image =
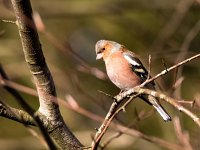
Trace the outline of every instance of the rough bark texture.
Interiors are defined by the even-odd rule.
[[[50,135],[58,145],[62,149],[78,149],[83,146],[81,144],[68,128],[64,122],[59,110],[59,108],[56,97],[56,92],[53,80],[44,58],[41,46],[36,28],[32,18],[32,9],[29,0],[12,0],[12,3],[17,20],[17,23],[24,53],[27,64],[34,78],[39,97],[40,107],[37,114],[41,119],[48,130]]]

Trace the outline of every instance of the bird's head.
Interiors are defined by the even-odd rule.
[[[120,50],[121,50],[122,46],[122,45],[118,43],[113,41],[103,40],[99,40],[96,44],[95,48],[96,54],[96,59],[102,59],[103,57],[104,61],[112,54]]]

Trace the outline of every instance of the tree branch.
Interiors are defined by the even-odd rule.
[[[130,90],[133,91],[130,93],[144,94],[151,95],[157,98],[165,101],[174,106],[175,108],[184,113],[188,116],[200,127],[200,118],[196,115],[184,107],[174,99],[165,95],[165,94],[151,90],[147,89],[143,89],[138,87],[135,88]],[[125,92],[123,93],[124,95],[122,97],[126,95],[126,94],[131,95]]]
[[[198,54],[185,60],[169,68],[167,68],[160,73],[153,77],[149,79],[148,79],[140,85],[136,87],[122,93],[121,93],[114,97],[114,101],[110,108],[110,109],[105,118],[102,124],[98,130],[92,143],[92,150],[96,150],[101,139],[105,133],[110,124],[112,120],[118,112],[125,108],[125,106],[129,104],[133,98],[138,96],[139,95],[144,94],[151,95],[160,99],[164,100],[172,105],[179,110],[183,112],[191,118],[192,118],[195,123],[200,127],[200,121],[199,117],[198,117],[190,111],[185,108],[180,104],[176,102],[176,100],[169,97],[165,95],[158,92],[147,89],[143,89],[140,87],[144,87],[147,84],[153,81],[159,77],[164,75],[170,71],[190,61],[200,57],[200,54]],[[130,97],[128,101],[124,104],[124,106],[118,109],[117,108],[122,101],[128,97]]]
[[[0,116],[2,116],[9,119],[16,121],[25,125],[31,125],[35,126],[36,125],[32,117],[26,112],[22,110],[18,109],[16,109],[6,104],[1,101],[0,102]]]
[[[34,13],[34,20],[37,28],[45,37],[56,49],[60,51],[67,57],[71,56],[72,58],[78,62],[78,66],[76,67],[78,70],[92,75],[99,79],[104,80],[108,79],[107,78],[107,75],[102,71],[95,67],[90,66],[88,62],[84,59],[77,53],[73,50],[69,42],[67,40],[65,44],[64,44],[50,32],[47,30],[45,25],[42,19],[38,13]]]
[[[33,76],[36,86],[39,98],[40,106],[39,110],[37,114],[42,118],[43,124],[50,121],[52,126],[47,127],[50,135],[62,149],[77,149],[77,147],[82,147],[82,145],[77,139],[71,132],[68,128],[64,122],[59,110],[59,105],[58,107],[56,96],[56,92],[53,79],[48,68],[44,58],[40,42],[32,16],[32,9],[29,0],[12,0],[12,3],[17,20],[17,24],[19,32],[26,61],[31,73]]]
[[[168,72],[173,70],[191,61],[200,57],[200,53],[198,54],[197,54],[189,58],[184,60],[184,61],[179,62],[179,63],[174,65],[169,68],[167,68],[158,74],[142,83],[142,84],[138,86],[141,87],[142,87],[147,84],[164,75],[168,73]]]
[[[114,117],[122,110],[131,102],[133,98],[138,96],[139,95],[144,94],[151,95],[157,98],[164,100],[172,105],[180,111],[181,111],[187,115],[200,127],[200,118],[196,115],[187,109],[182,106],[181,104],[177,103],[175,99],[169,97],[161,93],[151,90],[147,89],[143,89],[139,87],[136,87],[128,91],[121,93],[115,97],[116,99],[111,106],[109,111],[106,116],[102,124],[98,130],[92,143],[92,150],[96,150],[101,139],[105,133]],[[120,102],[126,98],[126,97],[131,95],[133,94],[137,94],[132,97],[131,97],[123,106],[118,109],[117,110],[118,103],[115,102]]]
[[[121,104],[122,100],[125,100],[123,99],[127,97],[124,97],[120,99],[114,99],[114,101],[111,106],[102,124],[98,129],[95,136],[91,146],[92,148],[92,150],[97,150],[99,143],[101,139],[105,133],[109,126],[111,122],[114,118],[117,113],[123,109],[118,110],[120,109],[117,109],[120,104]],[[131,97],[130,97],[128,101],[127,101],[128,103],[134,98],[138,96],[139,95],[135,95]],[[124,107],[123,108],[124,110]]]
[[[178,139],[180,144],[184,146],[183,147],[186,149],[184,150],[193,150],[192,146],[191,146],[188,132],[184,131],[182,131],[182,130],[179,118],[178,117],[174,117],[173,124],[174,124],[174,128],[177,138]]]
[[[193,40],[198,34],[200,31],[200,20],[195,23],[195,24],[188,33],[185,38],[180,48],[180,50],[179,54],[176,59],[175,62],[175,64],[185,59],[187,55],[187,51],[189,50],[190,46],[190,45]],[[181,87],[179,86],[177,87],[176,87],[174,95],[178,98],[180,98],[181,92]],[[181,67],[177,70],[176,79],[177,79],[181,78],[183,70],[183,67]]]
[[[152,50],[153,49],[161,50],[166,42],[174,33],[180,25],[183,19],[191,7],[195,0],[181,0],[177,5],[175,10],[173,14],[170,19],[161,30],[157,37],[152,46]]]
[[[182,147],[176,144],[171,143],[159,138],[152,136],[147,135],[137,130],[128,128],[128,127],[121,125],[118,123],[112,123],[112,121],[110,125],[113,129],[128,135],[143,139],[150,142],[154,143],[160,146],[165,148],[174,150],[181,149]],[[75,100],[71,95],[66,96],[67,102],[61,99],[58,99],[60,104],[69,109],[73,111],[91,119],[95,121],[102,122],[103,122],[104,118],[89,111],[81,107]],[[15,89],[22,92],[32,95],[37,96],[37,95],[35,90],[24,86],[11,81],[5,80],[4,78],[4,80],[0,82],[1,83],[6,84],[6,85]]]
[[[35,110],[33,110],[18,92],[14,89],[5,85],[4,86],[4,87],[7,91],[13,95],[13,96],[26,112],[32,117],[36,124],[39,128],[46,142],[47,142],[50,149],[56,149],[56,147],[53,142],[51,138],[49,136],[46,129],[45,130],[45,126],[42,122],[39,117],[39,114],[38,116],[36,112],[35,114]],[[0,76],[1,80],[3,78],[8,79],[8,78],[1,65],[0,67]]]

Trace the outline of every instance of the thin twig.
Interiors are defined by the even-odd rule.
[[[169,71],[170,71],[190,61],[199,57],[200,57],[200,54],[198,54],[185,60],[167,69]],[[166,70],[164,70],[159,74],[158,74],[152,78],[146,81],[141,85],[139,86],[143,86],[148,83],[167,73]],[[132,93],[133,93],[133,91],[131,92],[130,90],[126,92],[120,94],[115,97],[116,99],[120,98],[118,99],[124,99],[122,98],[126,97]],[[191,113],[184,109],[182,108],[184,107],[176,107],[179,109],[183,111],[190,116],[193,117],[193,120],[198,123],[198,119],[194,119],[196,118],[192,115],[191,114]],[[111,115],[109,115],[109,116],[111,117],[111,121],[112,119]],[[178,106],[180,106],[179,104]]]
[[[31,135],[35,137],[41,142],[45,149],[48,149],[48,146],[45,140],[34,130],[29,126],[25,125],[25,126]]]
[[[162,59],[162,63],[164,67],[164,68],[166,71],[167,72],[168,72],[166,63],[165,63],[164,59]]]
[[[114,129],[125,134],[139,138],[141,138],[148,141],[156,144],[162,147],[169,149],[178,150],[176,149],[181,149],[181,146],[180,146],[176,144],[170,143],[160,138],[155,137],[146,135],[137,130],[131,129],[125,126],[121,125],[117,123],[111,123],[110,126]],[[62,99],[58,99],[59,103],[65,107],[73,111],[89,118],[95,121],[101,122],[105,119],[104,118],[91,112],[87,110],[78,105],[73,105],[73,106],[77,106],[79,107],[74,107]],[[5,84],[10,83],[6,86],[8,86],[22,92],[32,95],[37,96],[37,92],[33,89],[19,84],[11,81],[9,82],[7,81],[3,83]],[[68,97],[67,98],[68,100]]]
[[[198,34],[200,30],[200,20],[195,23],[195,24],[188,33],[185,38],[180,48],[180,51],[175,62],[175,64],[179,62],[180,61],[184,60],[187,55],[187,51],[189,50],[191,43],[193,40]],[[174,92],[175,92],[174,94],[177,98],[181,98],[181,88],[179,85]],[[177,72],[176,76],[176,79],[179,79],[182,75],[182,73],[183,67],[181,67],[175,71]]]
[[[126,97],[128,95],[133,94],[131,93],[144,94],[151,95],[159,99],[163,100],[172,105],[177,109],[182,112],[186,114],[188,116],[200,127],[200,118],[196,115],[187,109],[177,102],[178,101],[174,99],[167,96],[166,95],[159,92],[148,89],[144,89],[139,87],[136,87],[132,89],[122,93],[118,95],[117,96],[117,97],[122,98]]]
[[[143,111],[142,111],[138,114],[136,110],[135,108],[136,114],[136,116],[138,117],[134,118],[134,120],[126,127],[131,128],[136,125],[136,122],[137,124],[139,120],[140,121],[150,116],[151,116],[153,111],[152,111],[149,113],[148,114]],[[101,144],[101,148],[103,149],[107,148],[105,147],[109,145],[107,144],[109,144],[116,138],[118,138],[125,133],[122,132],[120,131],[118,132],[105,142],[106,143]],[[123,107],[127,107],[125,106],[123,105]]]
[[[181,23],[184,17],[187,13],[190,8],[194,2],[196,0],[181,0],[177,5],[175,10],[168,22],[165,25],[161,30],[157,37],[152,46],[152,49],[156,49],[161,50],[166,42],[174,33]]]
[[[110,123],[114,117],[118,112],[124,109],[124,107],[120,107],[122,108],[117,110],[118,104],[119,106],[118,102],[120,103],[123,99],[130,95],[134,93],[141,94],[147,94],[156,97],[155,95],[156,93],[158,98],[163,99],[174,106],[175,107],[179,110],[182,111],[194,120],[195,123],[199,126],[200,126],[200,122],[198,117],[194,114],[179,104],[174,101],[174,99],[168,97],[163,94],[160,94],[154,91],[149,90],[148,92],[148,89],[140,89],[140,87],[142,87],[148,83],[149,83],[161,76],[174,69],[190,61],[199,57],[200,57],[200,54],[198,54],[185,60],[169,68],[167,68],[152,78],[147,80],[139,86],[122,93],[118,94],[115,98],[116,99],[111,106],[109,111],[106,116],[104,121],[98,130],[92,143],[92,150],[96,150],[100,141],[102,137],[105,133]],[[139,91],[138,89],[139,87]],[[152,94],[153,92],[154,94]],[[146,90],[146,93],[145,91]]]
[[[183,146],[185,150],[193,150],[192,146],[191,146],[188,132],[184,131],[184,132],[182,131],[180,121],[178,117],[174,117],[173,124],[174,124],[174,128],[177,138],[179,141]]]
[[[148,71],[148,75],[147,80],[151,78],[151,55],[149,55],[149,60]]]
[[[107,78],[107,75],[102,71],[95,67],[90,66],[88,62],[84,59],[77,53],[73,50],[69,43],[70,42],[67,42],[64,44],[50,32],[46,29],[45,25],[39,13],[34,13],[34,20],[36,24],[37,29],[42,33],[43,33],[48,41],[58,50],[62,52],[66,57],[69,57],[69,55],[77,61],[79,65],[79,67],[77,67],[78,70],[92,75],[99,79],[104,80],[108,79]]]
[[[103,150],[104,149],[115,139],[121,136],[123,134],[120,132],[118,132],[111,137],[110,138],[110,139],[105,142],[105,143],[101,145],[101,149]]]
[[[26,112],[22,110],[18,109],[12,107],[7,104],[3,103],[5,102],[0,101],[0,116],[2,116],[9,119],[16,121],[23,124],[30,133],[35,137],[39,139],[39,140],[46,149],[48,149],[47,143],[46,142],[41,136],[37,134],[37,132],[33,130],[30,126],[30,125],[35,126],[36,126],[36,124],[33,118]]]
[[[16,24],[16,21],[6,20],[2,20],[2,22],[14,24]]]
[[[189,51],[190,45],[193,40],[198,34],[200,30],[200,20],[198,20],[188,33],[185,38],[180,48],[180,55],[178,55],[177,60],[176,58],[175,64],[179,62],[180,61],[184,60],[187,54],[188,49]]]
[[[195,102],[195,100],[191,101],[179,100],[176,102],[183,104],[188,104],[192,106],[190,107],[193,107]]]
[[[146,82],[144,82],[138,87],[142,87],[147,84],[164,75],[168,73],[168,72],[173,70],[191,61],[200,57],[200,53],[198,54],[197,54],[183,61],[179,62],[179,63],[168,68],[164,70],[150,79],[145,81]]]
[[[122,99],[115,99],[110,108],[105,118],[105,119],[102,124],[99,128],[97,133],[96,134],[92,143],[92,150],[96,150],[98,146],[101,139],[105,133],[109,126],[111,122],[114,118],[116,115],[117,114],[122,110],[124,110],[125,106],[131,102],[135,97],[140,96],[136,94],[136,95],[130,97],[128,101],[121,107],[118,109],[117,109],[118,107],[121,103],[124,98]]]
[[[34,120],[39,128],[42,134],[50,149],[57,149],[49,135],[44,125],[41,120],[37,114],[35,110],[31,109],[33,108],[29,106],[20,94],[16,90],[12,88],[7,86],[8,85],[4,85],[4,87],[8,92],[12,94],[12,95],[22,107]],[[3,69],[3,68],[0,64],[0,78],[3,78],[8,79],[8,78],[4,70]]]
[[[182,76],[177,79],[177,70],[175,74],[176,74],[175,76],[176,76],[175,81],[174,81],[174,84],[172,85],[172,88],[171,88],[169,93],[171,94],[171,93],[173,93],[174,91],[177,90],[178,87],[180,87],[183,81],[184,81],[184,77]],[[177,95],[176,98],[178,98]],[[178,70],[178,69],[177,69]]]
[[[103,94],[106,95],[106,96],[111,98],[112,99],[116,99],[111,95],[110,94],[103,92],[105,91],[98,90],[98,92]]]

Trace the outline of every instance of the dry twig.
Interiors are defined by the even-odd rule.
[[[194,114],[175,101],[175,100],[163,94],[147,89],[141,89],[141,87],[142,87],[158,78],[159,77],[180,66],[186,63],[199,57],[200,57],[200,54],[198,54],[185,60],[169,68],[167,68],[160,73],[150,79],[147,80],[139,86],[124,92],[117,95],[106,116],[103,123],[102,124],[98,130],[92,143],[92,150],[96,150],[100,141],[102,137],[105,133],[110,123],[116,114],[123,109],[125,108],[123,107],[122,107],[119,109],[117,109],[117,108],[122,101],[123,100],[128,96],[135,94],[137,94],[133,96],[137,96],[143,94],[151,95],[160,99],[162,99],[169,103],[179,110],[183,112],[187,115],[192,118],[195,123],[200,127],[200,122],[199,117],[198,117]],[[132,97],[124,104],[126,104],[125,107],[131,101],[133,97]]]
[[[189,50],[190,46],[190,45],[193,40],[198,34],[200,30],[200,20],[196,22],[196,23],[191,29],[186,36],[180,48],[180,52],[175,62],[175,64],[183,60],[184,60],[187,55],[187,51]],[[176,87],[174,95],[178,98],[181,98],[181,87],[179,86],[177,87]],[[182,77],[182,73],[183,67],[181,67],[175,71],[177,72],[176,76],[176,79],[178,79]]]
[[[128,135],[143,139],[156,144],[160,146],[165,148],[174,150],[181,149],[181,146],[180,146],[176,144],[170,143],[160,138],[155,137],[146,135],[137,130],[131,129],[127,127],[117,123],[111,123],[110,125],[113,129]],[[58,99],[59,103],[65,107],[73,111],[89,118],[93,120],[98,122],[102,122],[104,120],[103,117],[102,117],[91,112],[83,108],[79,105],[78,104],[72,96],[67,96],[67,102],[61,99]],[[37,92],[33,89],[19,84],[14,82],[3,79],[3,85],[7,84],[6,85],[19,91],[32,95],[37,96]],[[69,99],[68,98],[72,98],[74,102],[71,103],[71,100]],[[1,81],[0,83],[2,83]],[[75,102],[75,106],[74,104]],[[20,118],[22,119],[24,118]],[[24,120],[20,120],[22,121]]]
[[[191,146],[188,132],[184,131],[182,131],[180,121],[178,117],[174,117],[173,122],[176,135],[181,145],[183,145],[184,149],[187,150],[193,150],[192,146]]]
[[[73,50],[68,42],[65,43],[67,44],[64,44],[50,32],[47,30],[43,21],[39,14],[40,13],[35,12],[34,15],[34,20],[36,24],[37,29],[42,33],[43,33],[48,41],[56,48],[60,51],[67,57],[71,56],[78,62],[79,66],[77,68],[78,70],[92,75],[99,79],[104,80],[108,79],[107,78],[107,75],[102,71],[95,67],[91,67],[86,60],[85,60],[77,53]]]
[[[173,14],[169,20],[161,30],[157,37],[152,46],[152,49],[162,49],[164,45],[168,40],[174,33],[181,23],[183,19],[194,2],[196,0],[181,0],[177,5],[175,10]]]

